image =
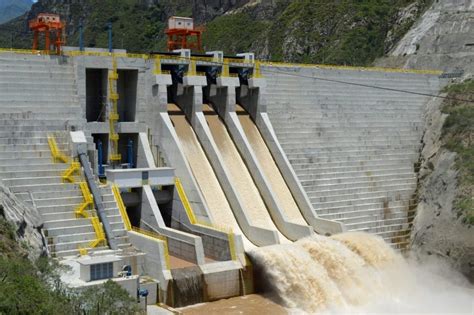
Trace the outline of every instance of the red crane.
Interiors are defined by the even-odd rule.
[[[56,54],[60,55],[61,51],[61,46],[65,43],[62,40],[62,36],[64,28],[65,28],[64,23],[61,22],[59,15],[55,14],[44,13],[40,13],[36,18],[29,21],[29,27],[34,33],[33,46],[32,50],[38,50],[38,41],[39,33],[45,33],[45,51],[49,54],[51,43],[50,36],[50,32],[55,32],[55,38],[53,42],[55,48]]]
[[[194,28],[194,23],[192,18],[182,17],[178,17],[174,16],[169,18],[168,23],[168,29],[164,32],[168,35],[167,45],[168,51],[172,51],[176,49],[188,49],[200,51],[202,50],[201,43],[201,39],[202,29]]]

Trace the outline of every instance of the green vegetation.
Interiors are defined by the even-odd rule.
[[[369,65],[378,57],[382,56],[388,48],[386,42],[389,31],[392,31],[391,42],[394,43],[408,31],[415,19],[410,19],[399,25],[395,25],[398,13],[402,8],[411,3],[417,2],[419,15],[432,1],[357,0],[359,1],[300,0],[290,1],[278,0],[271,12],[265,12],[265,8],[251,7],[241,10],[237,13],[223,15],[208,23],[204,43],[206,48],[224,47],[229,54],[244,51],[254,51],[258,54],[274,61],[358,65]],[[231,44],[236,38],[239,42],[238,48]]]
[[[259,58],[280,61],[356,65],[368,65],[381,56],[401,38],[432,0],[342,0],[338,1],[322,0],[273,0],[235,8],[205,23],[205,32],[203,36],[203,45],[206,50],[223,50],[227,55],[247,51],[254,51]],[[107,24],[110,20],[113,25],[114,47],[127,49],[132,52],[162,51],[166,49],[165,31],[167,18],[172,15],[189,16],[193,15],[193,2],[182,0],[143,1],[139,0],[89,0],[78,2],[43,0],[41,11],[57,12],[68,20],[67,37],[67,45],[78,45],[80,19],[84,24],[84,42],[87,47],[108,47]],[[0,47],[30,48],[32,35],[27,32],[26,16],[0,26]],[[399,12],[409,4],[414,4],[416,14],[403,20],[399,20]],[[193,16],[202,21],[204,16]]]
[[[449,150],[457,153],[457,166],[459,173],[459,195],[455,203],[455,207],[458,211],[458,215],[463,218],[463,221],[469,224],[474,224],[474,126],[474,80],[468,80],[462,83],[449,86],[445,90],[450,98],[445,101],[443,108],[443,112],[449,115],[444,124],[442,138],[445,147]]]
[[[100,286],[96,286],[81,290],[73,290],[64,286],[60,280],[60,273],[65,269],[55,261],[43,257],[32,263],[27,257],[28,249],[27,244],[22,244],[17,241],[15,228],[0,215],[0,314],[89,314],[93,315],[106,314],[140,314],[137,302],[115,282],[109,281]]]
[[[62,18],[67,20],[67,33],[66,44],[70,46],[79,46],[79,26],[81,19],[84,26],[84,43],[86,47],[101,47],[106,48],[108,44],[108,22],[112,22],[114,48],[123,48],[133,52],[148,52],[152,50],[165,50],[166,42],[164,31],[168,15],[191,16],[192,3],[184,0],[164,0],[148,5],[142,0],[97,0],[75,1],[71,2],[44,0],[42,5],[47,8],[40,11],[59,13]],[[27,18],[25,16],[0,26],[0,47],[29,48],[32,42],[32,34],[27,31]]]
[[[221,50],[225,48],[226,52],[240,52],[249,51],[249,48],[260,39],[259,38],[269,25],[268,21],[255,21],[247,12],[244,12],[218,17],[207,25],[205,33],[203,35],[203,40],[206,50]],[[252,25],[252,27],[245,27],[241,28],[235,27],[237,25]]]

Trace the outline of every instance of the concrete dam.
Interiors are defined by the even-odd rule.
[[[376,296],[379,289],[359,280],[364,277],[360,268],[367,265],[377,271],[394,264],[401,269],[404,263],[398,252],[407,248],[416,207],[417,166],[424,127],[423,113],[428,103],[446,83],[437,72],[389,69],[260,63],[250,53],[225,58],[221,52],[209,52],[205,57],[191,55],[188,49],[160,55],[139,55],[90,49],[82,52],[66,46],[62,56],[37,55],[21,51],[0,53],[0,104],[2,117],[0,171],[2,182],[18,199],[41,217],[45,248],[50,255],[72,269],[61,277],[68,286],[79,287],[98,284],[111,278],[128,290],[133,297],[146,288],[148,304],[162,303],[174,307],[269,291],[277,295],[284,306],[314,313],[332,305],[360,305],[364,299],[354,296],[351,287],[369,292],[366,297]]]

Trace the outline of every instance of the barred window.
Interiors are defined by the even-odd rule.
[[[96,280],[112,278],[113,276],[113,263],[109,262],[111,263],[107,263],[95,264],[90,266],[90,279],[91,281]]]

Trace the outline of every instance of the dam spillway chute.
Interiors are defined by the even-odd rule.
[[[248,239],[241,230],[240,226],[235,218],[231,208],[208,160],[197,138],[183,113],[173,104],[170,117],[174,125],[176,132],[184,150],[185,155],[195,178],[199,185],[209,209],[216,224],[235,233],[243,236],[244,240],[244,245],[247,250],[255,247]]]
[[[247,214],[252,222],[257,226],[275,231],[277,231],[279,242],[288,242],[287,238],[281,234],[272,219],[249,172],[223,122],[210,108],[205,116],[213,137],[221,154],[224,163],[230,172],[231,179],[240,195],[242,203],[243,203]]]

